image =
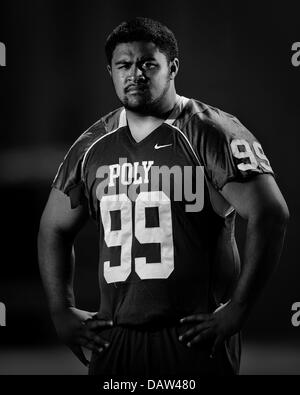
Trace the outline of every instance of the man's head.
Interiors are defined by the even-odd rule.
[[[105,47],[106,54],[108,62],[108,70],[112,78],[117,95],[125,107],[133,111],[149,113],[161,105],[169,96],[175,92],[174,79],[177,73],[179,64],[178,57],[178,45],[173,33],[165,26],[158,22],[147,18],[138,17],[128,22],[124,22],[120,25],[108,36]]]

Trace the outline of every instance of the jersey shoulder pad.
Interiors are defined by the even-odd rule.
[[[71,203],[72,207],[76,207],[81,201],[83,196],[79,196],[82,192],[82,163],[85,154],[91,145],[101,136],[107,133],[105,126],[102,119],[100,119],[91,126],[83,133],[81,134],[67,152],[62,162],[52,183],[52,187],[60,190],[71,198]],[[73,197],[76,196],[76,199]]]
[[[254,135],[233,115],[214,107],[207,105],[199,107],[203,110],[195,112],[185,127],[185,132],[193,146],[199,157],[201,162],[205,168],[207,176],[218,190],[222,188],[229,180],[244,181],[257,174],[266,173],[273,174],[273,171],[260,143]]]
[[[116,129],[120,126],[120,118],[123,108],[124,107],[121,107],[107,114],[101,118],[102,121],[108,133]]]

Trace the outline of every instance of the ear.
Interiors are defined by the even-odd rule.
[[[109,73],[112,78],[112,73],[111,66],[109,65],[107,65],[107,70]]]
[[[170,79],[174,79],[176,76],[178,72],[179,68],[179,60],[178,58],[174,58],[174,60],[170,62]]]

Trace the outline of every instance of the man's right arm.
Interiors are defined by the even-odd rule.
[[[75,258],[74,253],[74,241],[76,236],[86,222],[89,216],[87,205],[80,205],[72,209],[70,203],[69,197],[59,190],[53,187],[41,218],[38,236],[38,250],[40,271],[47,297],[53,321],[59,337],[68,345],[81,362],[87,366],[88,362],[84,355],[81,347],[83,346],[91,350],[100,352],[109,345],[107,341],[98,335],[99,330],[112,326],[112,322],[97,320],[96,313],[80,310],[75,307],[73,284]]]
[[[54,314],[68,307],[74,307],[75,303],[73,289],[74,260],[74,241],[77,234],[84,225],[88,218],[88,210],[86,206],[81,205],[71,210],[69,197],[57,189],[52,188],[49,198],[41,218],[38,236],[38,247],[39,263],[41,275],[44,285],[51,313]]]

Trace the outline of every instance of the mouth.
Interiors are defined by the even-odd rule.
[[[145,91],[147,87],[143,85],[144,86],[140,85],[131,85],[125,88],[125,93],[137,94],[145,92]]]

